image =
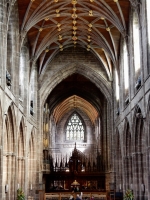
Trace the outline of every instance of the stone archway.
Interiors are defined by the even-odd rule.
[[[124,172],[125,188],[123,189],[127,190],[128,189],[133,189],[131,188],[133,184],[133,176],[132,172],[133,174],[132,167],[132,138],[130,125],[128,120],[126,117],[125,121],[124,132]]]
[[[37,183],[36,165],[36,148],[35,143],[36,145],[35,136],[35,130],[33,127],[31,133],[29,140],[29,142],[28,146],[29,144],[28,160],[28,178],[29,176],[28,181],[28,196],[30,196],[34,197],[36,185]]]
[[[115,168],[116,182],[117,180],[116,185],[116,190],[118,191],[122,191],[123,187],[123,179],[122,174],[123,170],[122,161],[123,163],[122,158],[122,152],[121,145],[122,147],[121,142],[122,141],[121,138],[120,134],[118,130],[117,128],[115,136],[116,137],[115,139],[116,143],[115,150],[115,155],[114,159],[115,163]]]
[[[4,172],[3,175],[3,182],[5,195],[2,195],[7,197],[5,198],[9,200],[15,198],[15,187],[16,163],[16,158],[15,153],[16,147],[15,132],[16,128],[15,117],[14,108],[12,104],[11,106],[9,106],[7,114],[5,119],[4,128],[4,140],[3,146],[4,144],[3,165]]]
[[[24,191],[25,187],[25,141],[24,126],[24,119],[22,118],[20,122],[19,128],[18,139],[18,157],[17,161],[18,169],[18,175],[17,173],[18,179],[18,188],[22,188]]]
[[[143,116],[141,110],[139,106],[136,106],[135,109],[133,120],[133,151],[132,155],[133,163],[133,178],[134,190],[134,194],[135,198],[139,198],[142,199],[145,194],[144,192],[143,185],[145,184],[144,175],[144,167],[143,163],[145,162],[144,143],[144,125]]]

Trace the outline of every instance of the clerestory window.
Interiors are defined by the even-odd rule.
[[[70,118],[66,127],[66,140],[69,141],[74,141],[78,140],[79,141],[83,141],[84,139],[84,135],[85,131],[82,121],[77,113],[73,113],[73,114]]]
[[[140,41],[139,26],[138,15],[135,11],[133,14],[133,37],[134,53],[134,62],[135,72],[138,72],[140,69]]]
[[[119,82],[118,77],[117,70],[115,71],[116,79],[116,99],[118,102],[119,98]]]
[[[124,84],[125,90],[128,90],[129,86],[129,72],[128,59],[127,46],[125,41],[124,40],[123,51],[123,58],[124,72]]]

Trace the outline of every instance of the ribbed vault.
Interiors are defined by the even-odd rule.
[[[119,54],[119,47],[121,36],[126,37],[126,27],[128,23],[130,1],[126,0],[64,0],[18,0],[20,23],[20,31],[21,43],[23,44],[24,39],[27,35],[30,45],[31,49],[31,61],[38,61],[39,73],[41,74],[43,70],[47,65],[59,51],[63,51],[63,49],[73,46],[77,48],[80,46],[90,51],[94,54],[102,61],[108,76],[111,77],[112,75],[112,67],[113,65],[117,67],[117,62]]]
[[[90,119],[93,124],[94,124],[98,116],[98,112],[97,111],[89,102],[82,98],[76,95],[74,95],[66,99],[59,104],[57,106],[54,110],[53,115],[56,123],[58,123],[59,120],[67,113],[71,110],[79,109],[85,113],[87,114],[87,115]]]
[[[60,108],[63,110],[62,113],[66,112],[67,108],[69,112],[69,110],[74,108],[73,105],[78,107],[79,109],[83,111],[84,110],[87,115],[90,116],[94,115],[90,118],[93,123],[94,121],[98,115],[101,116],[102,114],[102,108],[106,100],[104,96],[100,91],[90,80],[79,74],[73,74],[65,79],[55,87],[51,93],[49,95],[46,101],[49,105],[50,112],[51,114],[56,112],[56,110],[60,112]],[[59,120],[62,115],[61,113],[59,118],[58,116],[57,118],[57,114],[55,114],[56,118],[56,121]],[[94,113],[92,113],[88,115],[89,111]],[[59,106],[59,109],[56,108]]]

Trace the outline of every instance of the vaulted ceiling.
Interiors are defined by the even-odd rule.
[[[112,65],[117,66],[119,53],[119,47],[121,35],[125,37],[128,24],[129,10],[130,2],[127,0],[22,0],[18,0],[20,26],[21,40],[22,44],[27,35],[30,46],[31,54],[31,59],[34,61],[38,61],[39,73],[42,73],[42,71],[58,52],[63,50],[68,47],[73,46],[77,48],[79,46],[84,48],[90,51],[100,59],[103,63],[107,72],[108,76],[112,76]]]
[[[44,73],[45,70],[55,56],[68,48],[73,47],[77,49],[82,48],[86,49],[86,51],[91,51],[92,54],[98,58],[103,65],[103,67],[106,71],[109,80],[112,80],[112,71],[113,66],[117,68],[119,58],[121,37],[126,37],[129,20],[129,12],[130,4],[129,0],[18,0],[20,31],[22,45],[26,36],[28,39],[30,50],[30,60],[37,62],[38,64],[39,75]],[[97,116],[100,116],[102,105],[104,102],[105,97],[90,81],[78,75],[73,75],[57,86],[49,96],[47,100],[51,111],[52,111],[56,121],[59,121],[65,113],[72,109],[79,108],[88,115],[92,122],[94,122]]]
[[[73,95],[63,101],[59,104],[58,105],[54,110],[53,115],[56,123],[60,122],[59,121],[64,115],[66,113],[73,109],[76,110],[79,108],[79,110],[82,110],[90,119],[93,124],[94,124],[97,119],[98,115],[98,112],[97,111],[89,102],[82,98],[76,95]]]
[[[104,105],[104,100],[105,100],[104,96],[94,84],[89,80],[83,76],[78,74],[72,74],[74,75],[70,76],[62,81],[61,83],[57,85],[53,91],[52,91],[47,99],[47,101],[49,105],[50,112],[53,113],[56,123],[58,123],[64,115],[68,112],[72,110],[78,110],[78,109],[85,113],[90,119],[93,124],[94,124],[98,116],[102,115],[102,108]]]

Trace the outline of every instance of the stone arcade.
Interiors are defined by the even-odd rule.
[[[39,191],[69,191],[76,190],[85,191],[109,192],[114,186],[115,191],[125,193],[127,189],[132,189],[135,200],[150,200],[150,11],[150,0],[0,0],[0,7],[0,200],[15,200],[17,196],[17,190],[21,187],[27,199],[43,200]]]

